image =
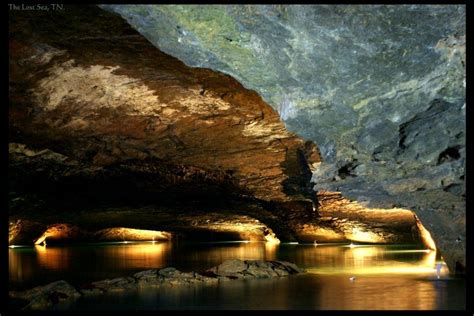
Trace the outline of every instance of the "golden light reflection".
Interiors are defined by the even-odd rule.
[[[345,255],[350,257],[353,258],[354,264],[354,266],[363,268],[375,260],[379,260],[382,256],[383,252],[380,248],[374,247],[357,247],[359,248],[354,248],[353,247],[351,251],[347,251],[346,250]]]
[[[436,251],[428,251],[430,252],[425,252],[425,254],[424,254],[419,262],[420,267],[421,266],[424,266],[434,268],[434,267],[436,263]]]
[[[228,259],[253,260],[276,260],[276,254],[280,246],[279,244],[276,244],[264,242],[251,242],[247,243],[241,242],[221,242],[223,243],[218,243],[219,247],[211,246],[216,243],[211,243],[209,247],[203,247],[189,248],[188,252],[186,256],[197,262],[199,261],[199,264],[192,267],[191,269],[208,269],[208,268],[219,264]]]
[[[413,250],[386,250],[385,253],[429,253],[433,252],[432,250],[428,249],[415,249]]]
[[[396,284],[399,292],[401,287],[412,294],[415,300],[427,294],[435,282],[425,282],[429,280],[436,281],[436,264],[440,264],[440,279],[445,277],[449,274],[443,261],[436,261],[436,252],[419,249],[401,249],[397,247],[369,245],[356,245],[353,249],[346,245],[314,247],[313,244],[293,246],[286,244],[277,244],[265,242],[244,242],[180,244],[174,244],[170,242],[132,242],[127,244],[112,243],[69,247],[38,246],[28,252],[22,249],[9,249],[9,276],[13,282],[30,282],[46,271],[55,276],[62,277],[71,273],[84,274],[95,279],[105,279],[98,270],[116,271],[118,275],[129,275],[131,270],[137,271],[168,266],[173,266],[183,271],[202,271],[219,264],[228,259],[255,260],[291,260],[311,273],[318,274],[317,280],[328,278],[328,282],[319,283],[324,285],[321,289],[321,296],[328,295],[333,290],[336,296],[326,297],[323,304],[333,304],[339,309],[343,308],[342,304],[348,304],[347,307],[356,309],[375,305],[362,297],[354,296],[353,290],[361,296],[366,295],[372,299],[376,296],[387,300],[383,302],[377,302],[376,306],[385,309],[397,309],[402,306],[426,309],[432,300],[428,298],[423,303],[415,302],[401,302],[395,306],[396,300],[385,296],[396,295],[391,284]],[[355,300],[352,305],[345,301],[338,307],[337,302],[344,295],[350,300]],[[398,298],[404,300],[405,293],[399,293]],[[349,278],[353,276],[358,276],[352,283]],[[380,285],[388,287],[380,292]]]
[[[346,246],[340,247],[348,249],[344,253],[344,260],[343,264],[335,265],[327,267],[312,267],[307,269],[308,272],[318,274],[352,274],[356,275],[399,274],[436,274],[436,251],[424,250],[397,250],[387,251],[382,247],[362,245],[355,245],[349,248]],[[396,254],[411,253],[417,255],[417,260],[412,262],[400,261],[390,258],[390,254]],[[448,273],[445,262],[441,262],[440,276],[447,276]]]
[[[104,247],[99,250],[102,257],[111,258],[109,265],[113,265],[116,268],[154,268],[163,266],[166,262],[165,255],[169,253],[171,247],[171,243],[165,242],[157,243],[139,243],[115,247]],[[74,260],[74,248],[62,247],[46,247],[38,245],[35,248],[39,265],[51,270],[67,270],[71,264],[71,260]]]
[[[111,247],[103,247],[103,255],[110,258],[114,258],[113,264],[116,269],[131,268],[146,268],[144,269],[157,268],[166,265],[167,256],[170,252],[173,244],[169,242],[158,242],[156,243],[130,243],[123,246]]]
[[[26,257],[22,256],[18,250],[19,249],[13,250],[13,248],[9,250],[8,257],[9,261],[8,265],[9,273],[9,280],[19,282],[33,278],[35,274],[35,263],[30,260]]]
[[[370,277],[358,277],[353,283],[345,276],[337,279],[330,275],[322,283],[324,284],[317,293],[317,308],[325,310],[365,310],[369,309],[374,310],[432,310],[437,308],[437,298],[434,282],[417,281],[411,279],[408,283],[406,278],[402,278],[394,277],[388,278],[384,276],[379,275]],[[320,276],[324,279],[327,276]]]
[[[356,275],[369,274],[429,274],[436,275],[436,263],[442,264],[438,275],[447,276],[449,271],[443,261],[436,261],[436,252],[424,249],[391,250],[384,247],[367,245],[353,245],[353,248],[346,246],[311,247],[311,246],[291,247],[287,249],[299,264],[308,268],[308,272],[319,274],[343,274],[348,273]],[[171,252],[172,243],[168,242],[148,243],[134,243],[113,247],[105,247],[96,251],[106,258],[111,258],[114,268],[155,268],[165,265]],[[265,242],[246,243],[242,242],[240,246],[211,249],[206,249],[207,262],[219,262],[229,259],[238,258],[243,260],[248,259],[254,259],[275,260],[280,244]],[[39,265],[52,270],[68,270],[72,260],[69,251],[75,252],[73,248],[35,246]],[[414,258],[408,261],[397,260],[398,257],[402,258],[406,253]]]
[[[35,248],[37,255],[37,260],[39,265],[52,270],[64,270],[68,268],[70,264],[70,257],[68,253],[70,250],[69,248],[47,247],[39,245],[36,245]]]
[[[279,247],[279,244],[277,243],[272,243],[266,242],[265,245],[265,260],[275,260],[276,258],[276,254]]]

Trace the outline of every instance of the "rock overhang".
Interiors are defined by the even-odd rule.
[[[456,262],[464,264],[465,238],[465,5],[313,5],[309,6],[289,5],[136,6],[102,5],[104,9],[119,13],[154,45],[191,66],[211,68],[231,75],[245,86],[258,92],[280,115],[288,129],[318,144],[323,161],[313,174],[314,190],[340,191],[348,197],[371,207],[403,207],[415,210],[430,231],[446,257],[456,257],[448,262],[452,269]]]

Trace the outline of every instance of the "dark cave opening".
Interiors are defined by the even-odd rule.
[[[437,163],[438,165],[443,163],[452,161],[457,160],[461,157],[461,155],[459,151],[460,147],[461,146],[455,146],[453,147],[448,147],[447,149],[440,153],[438,158]]]

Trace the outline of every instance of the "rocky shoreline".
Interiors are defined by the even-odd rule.
[[[9,291],[9,298],[24,301],[23,310],[47,310],[62,301],[74,300],[84,296],[90,296],[113,292],[131,291],[142,288],[156,288],[170,286],[179,286],[193,284],[217,284],[224,281],[248,279],[276,278],[305,272],[305,270],[290,262],[281,261],[243,260],[233,259],[224,262],[201,273],[192,272],[183,272],[171,267],[147,270],[136,273],[132,276],[109,279],[94,282],[76,287],[63,280],[57,281],[49,284],[24,291]]]

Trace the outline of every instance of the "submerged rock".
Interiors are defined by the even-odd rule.
[[[210,273],[222,279],[238,279],[261,278],[266,278],[286,276],[292,274],[303,273],[306,271],[298,267],[294,264],[283,261],[274,261],[246,260],[244,261],[236,259],[231,260],[227,260],[220,265],[207,270],[206,273]]]
[[[101,280],[103,281],[93,282],[92,285],[93,287],[100,290],[104,292],[113,291],[119,291],[135,289],[136,287],[136,281],[134,278],[128,277],[124,277],[126,278],[120,278]]]
[[[19,299],[28,303],[21,309],[28,310],[45,310],[62,301],[78,298],[82,296],[93,296],[108,293],[128,291],[150,288],[157,288],[169,286],[179,286],[193,284],[217,284],[221,281],[225,281],[237,279],[249,279],[279,277],[305,272],[305,270],[300,268],[293,263],[282,261],[240,260],[235,259],[224,261],[221,265],[209,269],[202,274],[194,272],[182,272],[172,267],[168,267],[160,269],[152,269],[139,272],[130,277],[123,277],[98,281],[83,285],[77,288],[62,280],[43,286],[39,286],[30,290],[22,291],[10,291],[9,295],[11,299]]]
[[[217,275],[224,276],[235,276],[240,273],[241,273],[248,268],[248,265],[243,261],[236,259],[232,260],[228,260],[217,266],[215,270]]]
[[[69,300],[77,298],[82,295],[71,285],[65,281],[61,280],[49,284],[44,286],[39,286],[29,290],[21,292],[11,291],[8,293],[11,298],[23,299],[21,300],[29,301],[27,305],[22,308],[25,310],[41,310],[46,309],[61,301]]]

